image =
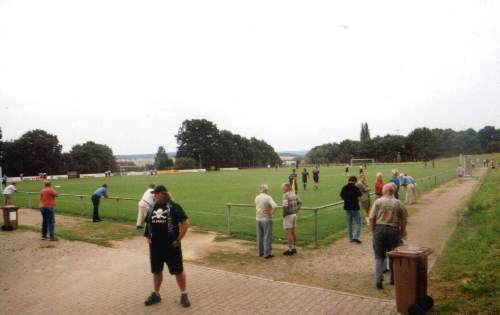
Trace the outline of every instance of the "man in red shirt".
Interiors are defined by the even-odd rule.
[[[41,227],[42,240],[47,240],[47,231],[49,234],[51,241],[58,241],[54,234],[55,224],[55,202],[58,195],[56,191],[51,187],[51,182],[45,182],[44,187],[40,192],[40,200],[39,205],[42,216],[42,229]]]

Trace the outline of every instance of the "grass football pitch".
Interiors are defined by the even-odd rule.
[[[267,183],[270,188],[270,194],[277,203],[281,204],[282,193],[280,189],[281,183],[287,181],[292,168],[248,169],[236,171],[174,174],[151,176],[130,176],[103,178],[59,180],[52,182],[60,194],[87,195],[83,197],[62,196],[58,198],[56,212],[91,217],[92,205],[89,196],[103,183],[109,184],[109,197],[123,197],[140,198],[150,183],[165,185],[176,201],[182,205],[189,217],[192,225],[201,230],[227,233],[227,210],[226,203],[235,203],[252,204],[261,183]],[[436,160],[434,169],[429,162],[426,167],[421,163],[381,164],[369,165],[366,172],[368,184],[373,187],[376,172],[383,172],[384,181],[389,181],[391,169],[395,168],[408,173],[415,178],[427,178],[417,183],[417,195],[430,189],[454,177],[458,159],[450,159]],[[307,189],[303,190],[301,178],[299,174],[299,195],[305,207],[315,207],[339,201],[340,188],[348,181],[342,165],[330,166],[323,165],[320,169],[320,188],[313,191],[311,175]],[[318,232],[319,240],[329,241],[343,235],[345,228],[344,214],[341,207],[332,207],[318,211]],[[105,199],[101,203],[100,212],[102,218],[134,223],[137,215],[137,201]],[[255,239],[255,208],[231,207],[231,226],[232,236],[244,239]],[[299,215],[297,233],[301,244],[307,244],[314,240],[314,221],[312,211],[304,210]],[[38,204],[38,194],[28,195],[16,192],[13,196],[13,203],[19,206],[36,208]],[[275,241],[283,240],[285,236],[281,221],[281,211],[277,210],[274,215],[273,237]],[[42,182],[22,182],[18,184],[18,191],[29,192],[38,192],[42,187]],[[350,167],[351,175],[359,175],[359,167]],[[308,172],[312,174],[312,167],[308,167]]]

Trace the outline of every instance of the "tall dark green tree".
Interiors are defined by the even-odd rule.
[[[163,146],[159,146],[155,159],[154,165],[156,169],[164,169],[169,168],[173,166],[173,160],[169,158],[167,153]]]
[[[37,175],[41,172],[45,172],[51,174],[56,174],[62,171],[61,168],[62,152],[61,154],[62,147],[59,143],[57,136],[50,134],[43,130],[37,129],[25,133],[18,140],[3,143],[3,152],[2,164],[6,173],[10,176],[16,176],[22,173],[26,176],[31,175]]]
[[[437,139],[434,133],[430,129],[423,127],[425,128],[418,128],[414,130],[408,135],[406,143],[412,161],[413,160],[421,160],[425,161],[434,159],[439,156],[436,150],[438,144]]]
[[[178,149],[176,158],[186,157],[193,158],[199,165],[201,160],[202,167],[207,168],[212,166],[219,167],[251,167],[271,165],[276,165],[281,163],[279,156],[272,147],[264,141],[254,138],[248,139],[226,130],[218,130],[216,125],[206,120],[185,120],[177,135]]]
[[[367,142],[371,140],[370,132],[369,130],[368,123],[362,123],[361,127],[360,140],[362,142]]]
[[[477,135],[482,148],[483,152],[495,152],[490,150],[491,143],[500,142],[500,130],[497,129],[493,126],[485,126],[485,127],[478,131]]]
[[[73,146],[70,152],[70,169],[78,171],[81,173],[97,173],[104,172],[109,170],[113,171],[117,171],[117,164],[111,148],[106,145],[100,144],[90,141],[86,142],[86,143]]]
[[[204,168],[208,168],[212,166],[219,167],[219,131],[214,123],[204,119],[194,119],[192,120],[185,120],[182,124],[176,136],[178,148],[176,157],[189,157],[193,159]]]

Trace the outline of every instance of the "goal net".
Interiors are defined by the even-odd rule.
[[[373,165],[375,163],[375,159],[352,159],[350,160],[350,164],[351,166],[355,166],[364,165],[362,166],[369,165]]]

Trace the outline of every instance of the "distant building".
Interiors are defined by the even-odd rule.
[[[280,158],[282,161],[282,165],[285,166],[296,166],[297,158],[293,156],[280,156]]]

